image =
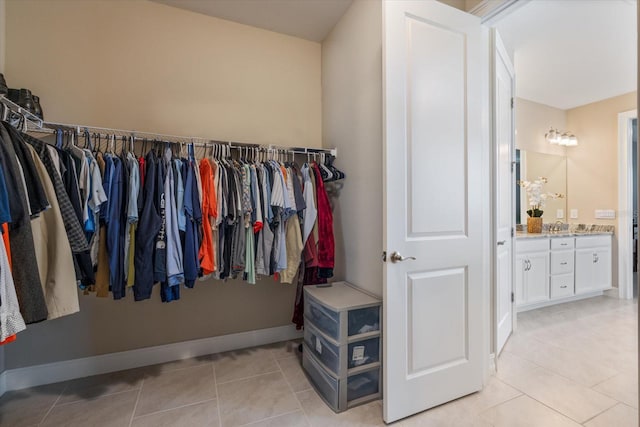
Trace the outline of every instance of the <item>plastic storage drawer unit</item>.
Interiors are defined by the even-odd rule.
[[[381,394],[381,301],[345,282],[337,282],[327,286],[304,286],[304,293],[305,326],[303,352],[303,366],[316,390],[330,407],[337,412],[343,411],[353,406],[380,398]]]
[[[341,342],[351,336],[380,331],[380,300],[361,291],[346,282],[335,282],[330,286],[316,285],[304,287],[304,312],[307,319],[319,330],[337,342]]]

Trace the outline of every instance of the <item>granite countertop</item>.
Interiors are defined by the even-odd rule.
[[[516,233],[516,239],[522,239],[549,238],[549,237],[553,238],[568,237],[580,236],[603,235],[611,235],[614,233],[611,231],[594,231],[572,232],[567,231],[553,232],[544,231],[541,233],[530,233],[518,231]]]
[[[591,224],[561,224],[562,231],[550,231],[550,224],[544,224],[543,227],[542,233],[526,233],[526,226],[518,225],[516,229],[516,238],[529,239],[542,238],[567,237],[597,235],[613,235],[615,227],[611,225]]]

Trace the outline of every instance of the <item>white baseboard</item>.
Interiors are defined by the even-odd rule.
[[[535,309],[558,304],[563,303],[581,300],[598,296],[602,296],[605,292],[602,290],[587,293],[549,300],[541,301],[543,302],[534,303],[522,306],[516,308],[517,313],[519,313]]]
[[[209,338],[188,341],[82,358],[7,370],[0,374],[0,396],[7,391],[15,390],[89,376],[162,363],[177,360],[274,343],[303,337],[302,332],[297,330],[291,325],[251,331]]]

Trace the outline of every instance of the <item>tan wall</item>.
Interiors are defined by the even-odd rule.
[[[546,132],[552,127],[562,130],[566,129],[566,111],[531,101],[521,98],[516,98],[515,105],[515,121],[516,133],[515,142],[516,148],[529,151],[548,154],[565,155],[566,149],[557,145],[552,145],[547,142],[545,138]]]
[[[5,62],[6,40],[6,0],[0,0],[0,73],[4,73],[5,67]]]
[[[579,219],[572,222],[608,224],[618,227],[618,220],[595,219],[595,209],[612,209],[618,212],[618,113],[637,109],[637,91],[627,94],[568,110],[567,115],[567,126],[578,136],[579,146],[567,149],[568,183],[568,209],[578,209]],[[618,263],[617,242],[614,235],[613,252],[613,285],[618,287]]]
[[[11,87],[29,87],[40,96],[46,118],[50,120],[113,127],[253,142],[311,146],[321,146],[321,115],[320,44],[147,1],[9,0],[7,4],[7,52],[6,77]]]
[[[568,167],[568,201],[569,209],[575,208],[579,210],[579,222],[588,223],[616,224],[616,220],[596,220],[594,209],[618,209],[618,114],[622,112],[636,109],[636,92],[631,93],[575,108],[567,111],[567,126],[578,137],[579,145],[567,149]]]
[[[437,0],[439,1],[455,8],[462,10],[467,10],[466,7],[466,1],[464,0]]]
[[[48,120],[243,141],[292,145],[321,146],[321,48],[319,44],[145,1],[12,1],[7,1],[7,34],[6,77],[12,87],[30,87],[40,97]],[[136,303],[130,298],[120,301],[81,295],[81,313],[31,326],[6,350],[7,368],[12,368],[290,324],[295,288],[291,285],[281,285],[269,279],[252,286],[241,282],[198,282],[193,290],[183,289],[181,301],[162,304],[156,288],[152,300]]]
[[[340,164],[345,170],[347,177],[340,195],[340,203],[335,212],[337,249],[335,258],[343,260],[336,270],[336,275],[378,295],[382,293],[382,54],[382,11],[380,3],[366,0],[356,0],[325,40],[322,47],[323,111],[323,144],[338,147]]]

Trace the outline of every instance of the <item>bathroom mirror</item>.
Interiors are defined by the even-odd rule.
[[[566,197],[555,199],[547,199],[545,203],[543,218],[544,223],[553,223],[558,220],[566,222],[568,217],[567,206],[567,164],[565,156],[540,153],[516,149],[516,195],[515,199],[516,209],[516,224],[526,224],[527,212],[529,205],[526,193],[517,183],[521,180],[527,180],[531,181],[542,176],[548,179],[542,190],[546,193],[560,193]]]

